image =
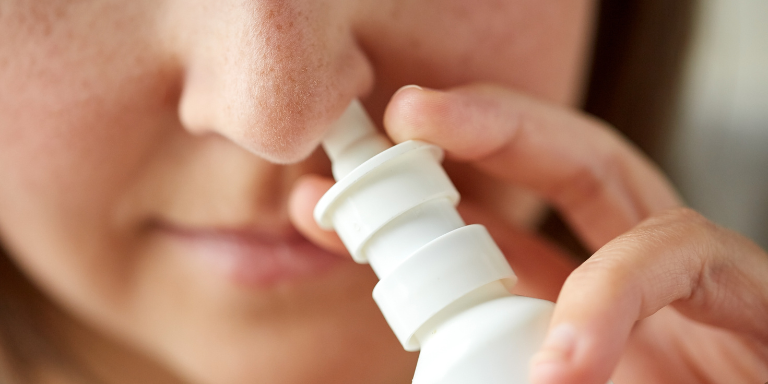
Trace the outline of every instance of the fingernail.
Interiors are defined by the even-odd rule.
[[[550,331],[543,344],[541,349],[532,359],[531,363],[534,368],[539,365],[549,363],[560,364],[568,362],[571,358],[575,349],[576,341],[576,329],[572,324],[566,323],[558,325]]]
[[[424,89],[420,86],[413,84],[409,84],[411,85],[407,85],[403,86],[396,91],[393,96],[407,89],[415,89],[422,90]]]

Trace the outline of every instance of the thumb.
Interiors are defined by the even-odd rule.
[[[337,254],[348,255],[348,252],[339,237],[335,232],[320,228],[314,219],[313,213],[315,205],[334,183],[330,178],[310,174],[301,177],[295,183],[290,196],[288,205],[290,218],[294,226],[305,236],[311,241],[321,247],[329,251]]]
[[[689,209],[674,209],[651,217],[627,233],[608,243],[571,274],[564,284],[553,316],[550,332],[542,349],[532,361],[531,380],[537,384],[605,383],[618,363],[635,323],[669,305],[692,320],[746,334],[755,339],[768,343],[768,284],[768,255],[748,240],[730,231],[718,227]]]

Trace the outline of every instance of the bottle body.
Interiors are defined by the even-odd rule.
[[[529,360],[540,347],[545,336],[554,305],[547,301],[508,294],[504,296],[479,303],[432,326],[423,328],[418,336],[421,340],[421,352],[413,380],[413,384],[466,384],[473,383],[496,384],[529,384]]]

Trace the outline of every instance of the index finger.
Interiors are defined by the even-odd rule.
[[[653,213],[681,205],[677,195],[658,169],[636,149],[603,122],[576,111],[538,101],[501,87],[480,84],[453,89],[445,92],[408,87],[395,94],[386,111],[384,121],[388,133],[396,142],[417,138],[441,146],[454,158],[473,162],[485,172],[532,189],[547,199],[560,211],[591,250],[595,250]]]

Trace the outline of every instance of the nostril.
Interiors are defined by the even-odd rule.
[[[304,3],[265,1],[260,6],[248,8],[227,16],[228,23],[216,26],[219,30],[204,31],[188,56],[187,73],[179,106],[179,118],[188,131],[194,134],[210,132],[220,134],[253,153],[275,163],[293,163],[308,157],[318,145],[324,132],[341,114],[350,101],[369,92],[373,83],[373,68],[355,41],[346,19],[330,19],[326,9],[312,2]]]

